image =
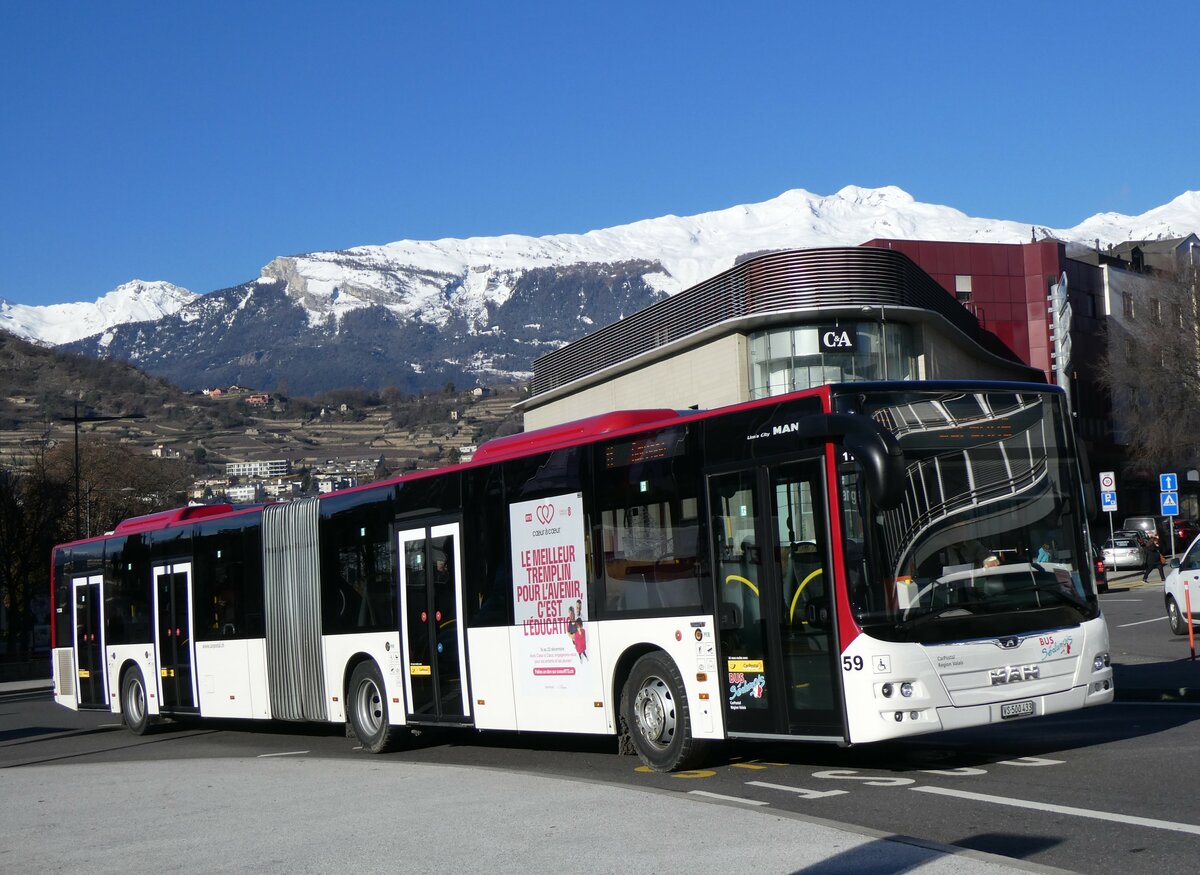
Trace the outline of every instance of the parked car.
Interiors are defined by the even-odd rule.
[[[1190,602],[1193,627],[1200,621],[1200,537],[1196,537],[1180,558],[1172,559],[1170,563],[1170,571],[1164,583],[1164,595],[1165,607],[1171,630],[1175,635],[1185,635],[1188,631],[1188,611]],[[1185,582],[1188,588],[1185,593]]]
[[[1144,567],[1145,559],[1145,554],[1141,545],[1135,538],[1125,537],[1115,537],[1105,541],[1101,551],[1101,557],[1106,568],[1116,570],[1124,568],[1140,569]]]
[[[1134,516],[1125,518],[1122,526],[1122,530],[1137,530],[1142,532],[1145,538],[1157,534],[1158,530],[1157,519],[1153,516]]]
[[[1195,520],[1176,517],[1169,517],[1164,520],[1163,530],[1161,539],[1165,545],[1169,545],[1172,531],[1174,531],[1176,549],[1181,549],[1192,541],[1200,532],[1200,525]]]

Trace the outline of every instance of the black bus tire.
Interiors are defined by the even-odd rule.
[[[151,726],[151,720],[147,708],[148,699],[144,680],[140,669],[135,666],[125,671],[121,683],[121,709],[124,722],[131,732],[140,736],[148,732]]]
[[[378,667],[373,661],[368,660],[359,664],[352,673],[347,694],[347,715],[350,725],[365,751],[374,754],[385,752],[392,748],[396,734],[395,729],[389,724],[388,705],[382,676]]]
[[[704,746],[691,736],[690,715],[682,678],[673,661],[663,653],[650,653],[639,658],[633,667],[622,691],[620,710],[639,758],[648,766],[658,771],[669,771],[692,768],[704,754]]]
[[[1187,622],[1173,596],[1167,596],[1166,605],[1170,628],[1175,635],[1181,636],[1187,634]]]

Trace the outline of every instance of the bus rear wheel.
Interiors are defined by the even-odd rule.
[[[121,708],[125,725],[136,735],[144,735],[149,730],[151,723],[147,708],[147,696],[144,680],[140,669],[133,667],[126,671],[121,681]]]
[[[658,771],[669,771],[691,768],[703,754],[703,746],[691,736],[690,716],[682,679],[673,661],[663,653],[649,653],[637,659],[623,688],[620,709],[638,756],[646,765]]]
[[[358,664],[352,673],[347,695],[348,719],[364,750],[370,753],[382,753],[392,748],[395,734],[389,722],[387,701],[381,673],[373,660]]]

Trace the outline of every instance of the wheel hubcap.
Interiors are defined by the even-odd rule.
[[[666,747],[673,739],[676,727],[675,707],[670,689],[662,679],[655,677],[646,679],[635,698],[634,705],[634,715],[638,730],[642,737],[658,747]]]
[[[382,697],[379,690],[373,681],[368,679],[361,682],[358,689],[357,704],[357,711],[361,725],[366,729],[370,735],[374,735],[381,727],[383,718]]]
[[[129,718],[132,723],[140,723],[144,716],[145,712],[145,704],[143,692],[141,685],[136,682],[130,685],[126,703],[126,708]]]

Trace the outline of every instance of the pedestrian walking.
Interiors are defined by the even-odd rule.
[[[1165,575],[1163,569],[1163,560],[1157,538],[1152,536],[1148,538],[1144,546],[1145,562],[1144,571],[1142,581],[1146,582],[1151,571],[1157,570],[1160,575],[1160,579],[1165,582]]]

